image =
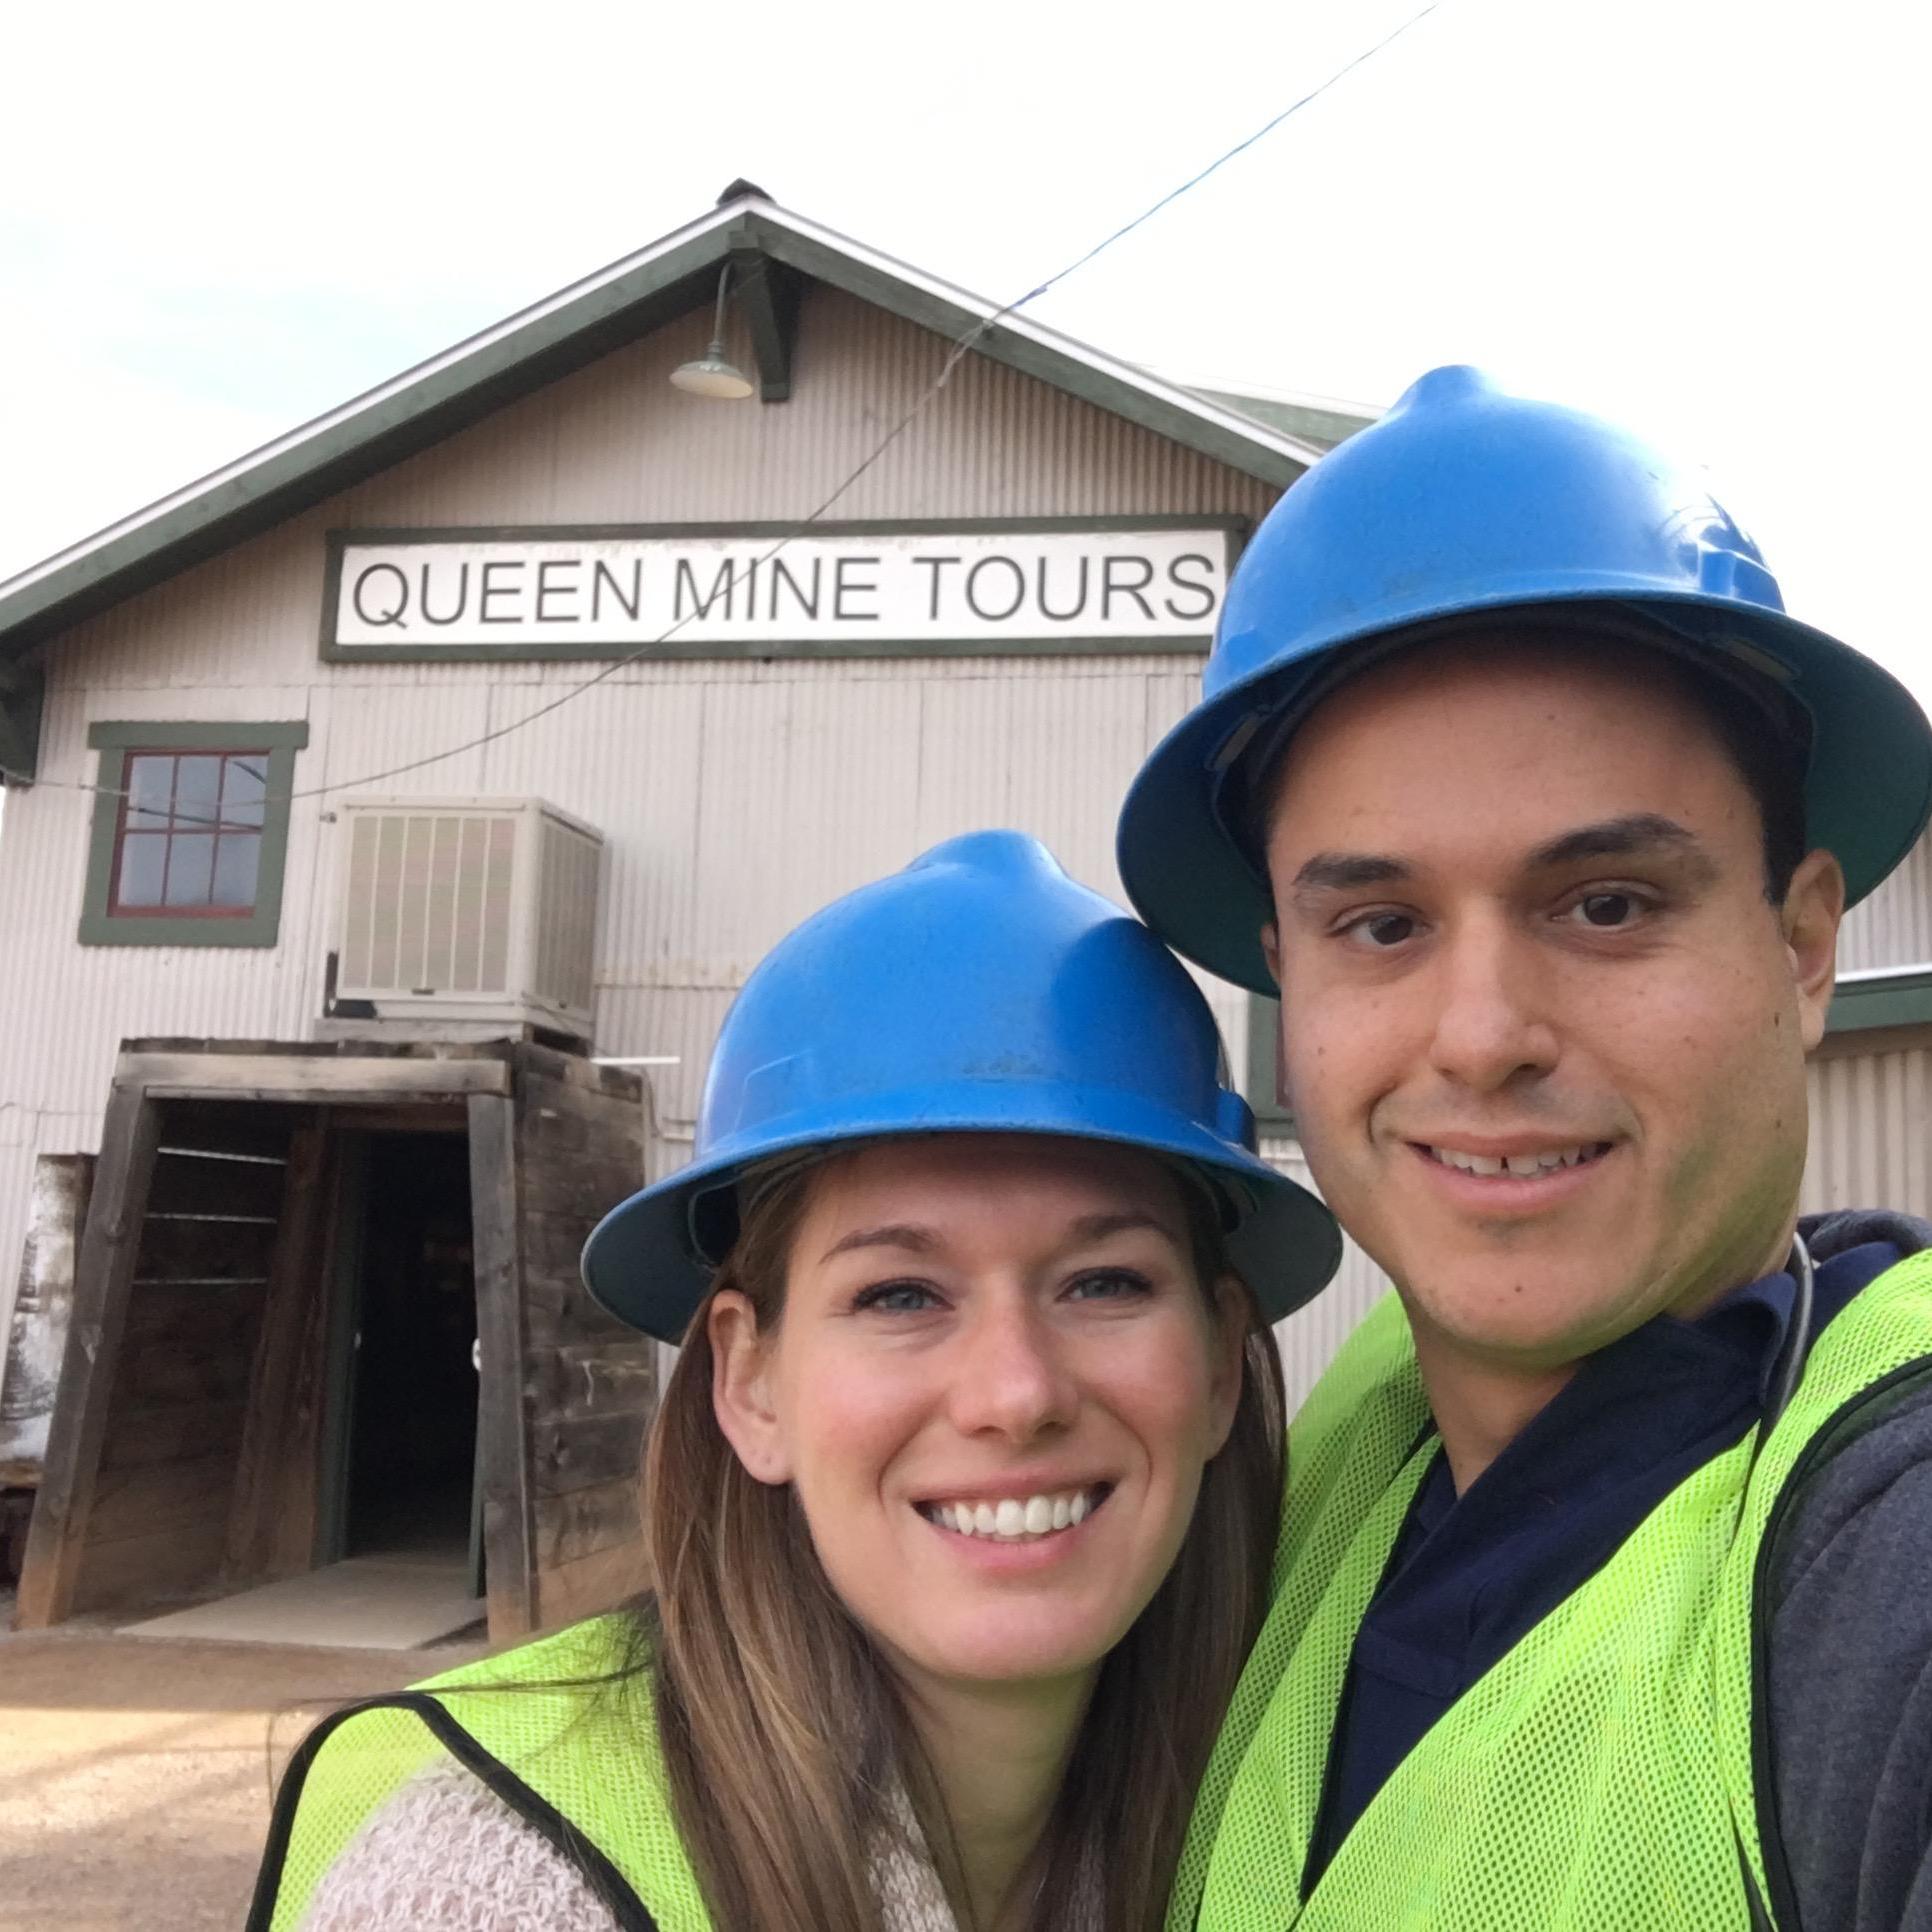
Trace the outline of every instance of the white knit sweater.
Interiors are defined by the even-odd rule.
[[[417,1776],[372,1816],[323,1876],[301,1923],[301,1932],[524,1932],[612,1932],[613,1914],[596,1897],[585,1878],[531,1825],[469,1772],[447,1762]],[[874,1860],[873,1877],[889,1932],[956,1932],[956,1923],[931,1866],[896,1838]]]

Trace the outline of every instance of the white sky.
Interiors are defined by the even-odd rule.
[[[0,575],[6,575],[697,214],[739,173],[803,213],[997,299],[1031,286],[1243,136],[1412,11],[1416,1],[975,4],[497,5],[73,4],[10,18],[0,156]],[[1931,528],[1925,25],[1904,0],[1449,0],[1388,51],[1037,306],[1043,321],[1183,378],[1388,401],[1426,366],[1472,359],[1523,386],[1618,414],[1714,470],[1725,498],[1764,543],[1793,609],[1880,656],[1932,703],[1932,639],[1916,574]]]

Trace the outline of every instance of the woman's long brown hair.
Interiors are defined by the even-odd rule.
[[[656,1587],[643,1621],[656,1683],[661,1738],[677,1820],[718,1932],[883,1932],[872,1869],[880,1847],[899,1827],[898,1793],[905,1794],[964,1932],[969,1927],[955,1842],[936,1784],[887,1667],[827,1582],[791,1489],[760,1484],[745,1472],[714,1418],[707,1302],[690,1325],[650,1442],[645,1465],[646,1530]],[[1279,1514],[1284,1452],[1284,1396],[1275,1345],[1242,1287],[1247,1323],[1238,1409],[1227,1443],[1206,1468],[1192,1522],[1169,1577],[1103,1666],[1035,1863],[1039,1884],[1028,1927],[1051,1932],[1158,1932],[1199,1778],[1261,1617]],[[812,1177],[783,1179],[754,1204],[712,1288],[745,1293],[765,1334],[782,1318],[787,1260]],[[1219,1234],[1193,1186],[1185,1188],[1202,1293],[1228,1274]]]

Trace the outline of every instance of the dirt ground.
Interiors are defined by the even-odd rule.
[[[11,1599],[0,1594],[0,1927],[6,1932],[95,1932],[99,1929],[239,1928],[268,1819],[272,1782],[310,1720],[336,1703],[404,1685],[481,1653],[475,1643],[387,1653],[118,1638],[103,1628],[70,1625],[48,1633],[10,1633]]]

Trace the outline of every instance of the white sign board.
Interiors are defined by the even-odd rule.
[[[1178,522],[1147,527],[817,526],[804,532],[688,530],[344,533],[333,537],[323,643],[326,656],[619,656],[660,649],[667,655],[701,655],[721,645],[743,651],[989,651],[1063,643],[1086,648],[1181,648],[1206,644],[1220,610],[1229,565],[1230,524]]]

